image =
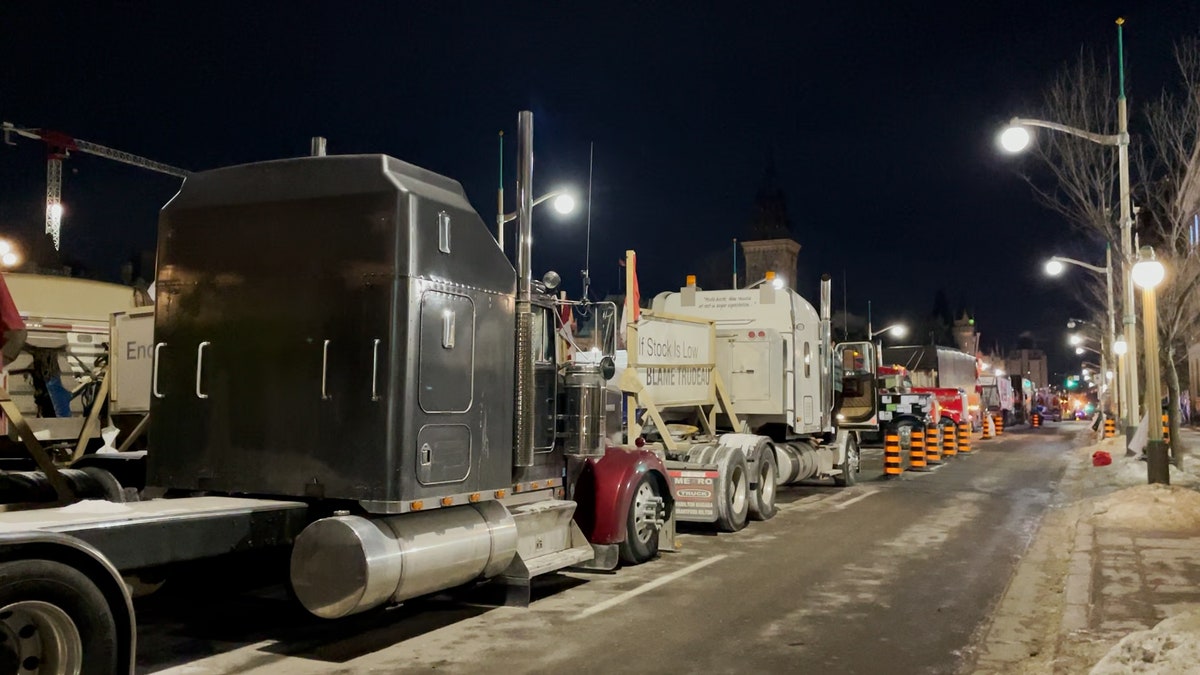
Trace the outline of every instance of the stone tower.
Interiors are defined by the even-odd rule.
[[[973,318],[969,317],[966,311],[963,311],[962,315],[954,321],[953,328],[954,338],[959,350],[973,355],[977,354],[980,335],[976,332]]]
[[[756,196],[753,215],[750,225],[751,239],[741,242],[745,260],[745,281],[747,285],[764,278],[766,271],[772,271],[782,277],[788,285],[794,287],[797,275],[797,259],[801,246],[794,238],[787,214],[786,200],[779,182],[773,158],[768,158],[763,184]]]

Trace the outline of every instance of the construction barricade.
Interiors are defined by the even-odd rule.
[[[965,422],[958,425],[957,444],[957,450],[958,454],[968,454],[972,451],[971,444],[971,431],[970,424]]]
[[[984,415],[981,424],[981,440],[988,440],[992,438],[992,419],[990,415]]]
[[[1161,417],[1162,423],[1162,437],[1165,446],[1169,448],[1171,447],[1169,420],[1169,415],[1164,413]]]
[[[926,460],[929,465],[937,465],[942,463],[942,456],[940,426],[935,424],[927,428],[926,433]]]
[[[1111,417],[1105,417],[1104,422],[1103,438],[1113,438],[1115,435],[1115,420]]]
[[[944,427],[942,435],[942,457],[945,458],[953,457],[957,451],[956,425],[950,424]]]
[[[885,432],[884,441],[884,472],[885,476],[897,476],[901,474],[903,470],[901,454],[900,439],[898,433],[895,429],[890,429]]]
[[[996,437],[1002,436],[1004,426],[1002,414],[993,416],[994,426],[995,431],[994,432]]]
[[[924,471],[928,470],[926,456],[925,429],[914,428],[911,430],[909,451],[910,469],[917,471]]]
[[[1031,416],[1031,424],[1032,428],[1040,428],[1042,424],[1042,414],[1034,412]]]

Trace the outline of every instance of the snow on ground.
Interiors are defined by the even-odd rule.
[[[1191,611],[1164,620],[1151,629],[1133,632],[1124,638],[1090,671],[1091,675],[1124,675],[1128,673],[1153,673],[1159,675],[1181,675],[1194,674],[1200,671],[1200,611]]]
[[[1086,491],[1097,496],[1091,499],[1090,522],[1095,526],[1169,532],[1200,533],[1200,476],[1170,466],[1170,485],[1148,484],[1146,463],[1134,457],[1126,457],[1121,437],[1078,448],[1079,461],[1085,463],[1082,476]],[[1200,673],[1200,609],[1170,616],[1151,629],[1130,633],[1111,649],[1090,671],[1092,675],[1114,675],[1130,673],[1152,673],[1160,675],[1182,675]],[[1091,466],[1091,454],[1099,450],[1109,451],[1113,461],[1109,466]],[[1185,467],[1196,466],[1197,458],[1188,456],[1184,463]]]
[[[1087,492],[1094,494],[1101,492],[1107,494],[1092,501],[1091,522],[1098,525],[1146,530],[1179,531],[1200,531],[1200,477],[1170,465],[1170,485],[1148,485],[1146,462],[1134,457],[1126,457],[1121,438],[1111,438],[1080,448],[1077,452],[1080,460],[1087,462],[1082,473]],[[1105,466],[1091,466],[1091,455],[1099,450],[1109,452],[1112,457],[1112,464]]]

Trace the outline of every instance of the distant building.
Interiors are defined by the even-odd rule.
[[[1005,360],[1005,371],[1011,375],[1018,375],[1030,379],[1036,387],[1043,387],[1049,385],[1047,360],[1045,352],[1038,349],[1019,349],[1009,354]]]
[[[978,355],[980,335],[975,329],[974,320],[964,311],[960,317],[954,321],[953,328],[953,333],[957,348],[961,351],[973,355]]]

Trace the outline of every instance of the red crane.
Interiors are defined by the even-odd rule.
[[[45,129],[20,127],[5,121],[0,126],[6,144],[13,145],[12,134],[43,141],[47,146],[46,223],[46,232],[51,235],[55,249],[59,249],[63,210],[61,196],[62,192],[62,161],[70,156],[71,152],[78,151],[154,171],[183,178],[189,175],[189,171],[136,155],[72,137],[66,133]]]

